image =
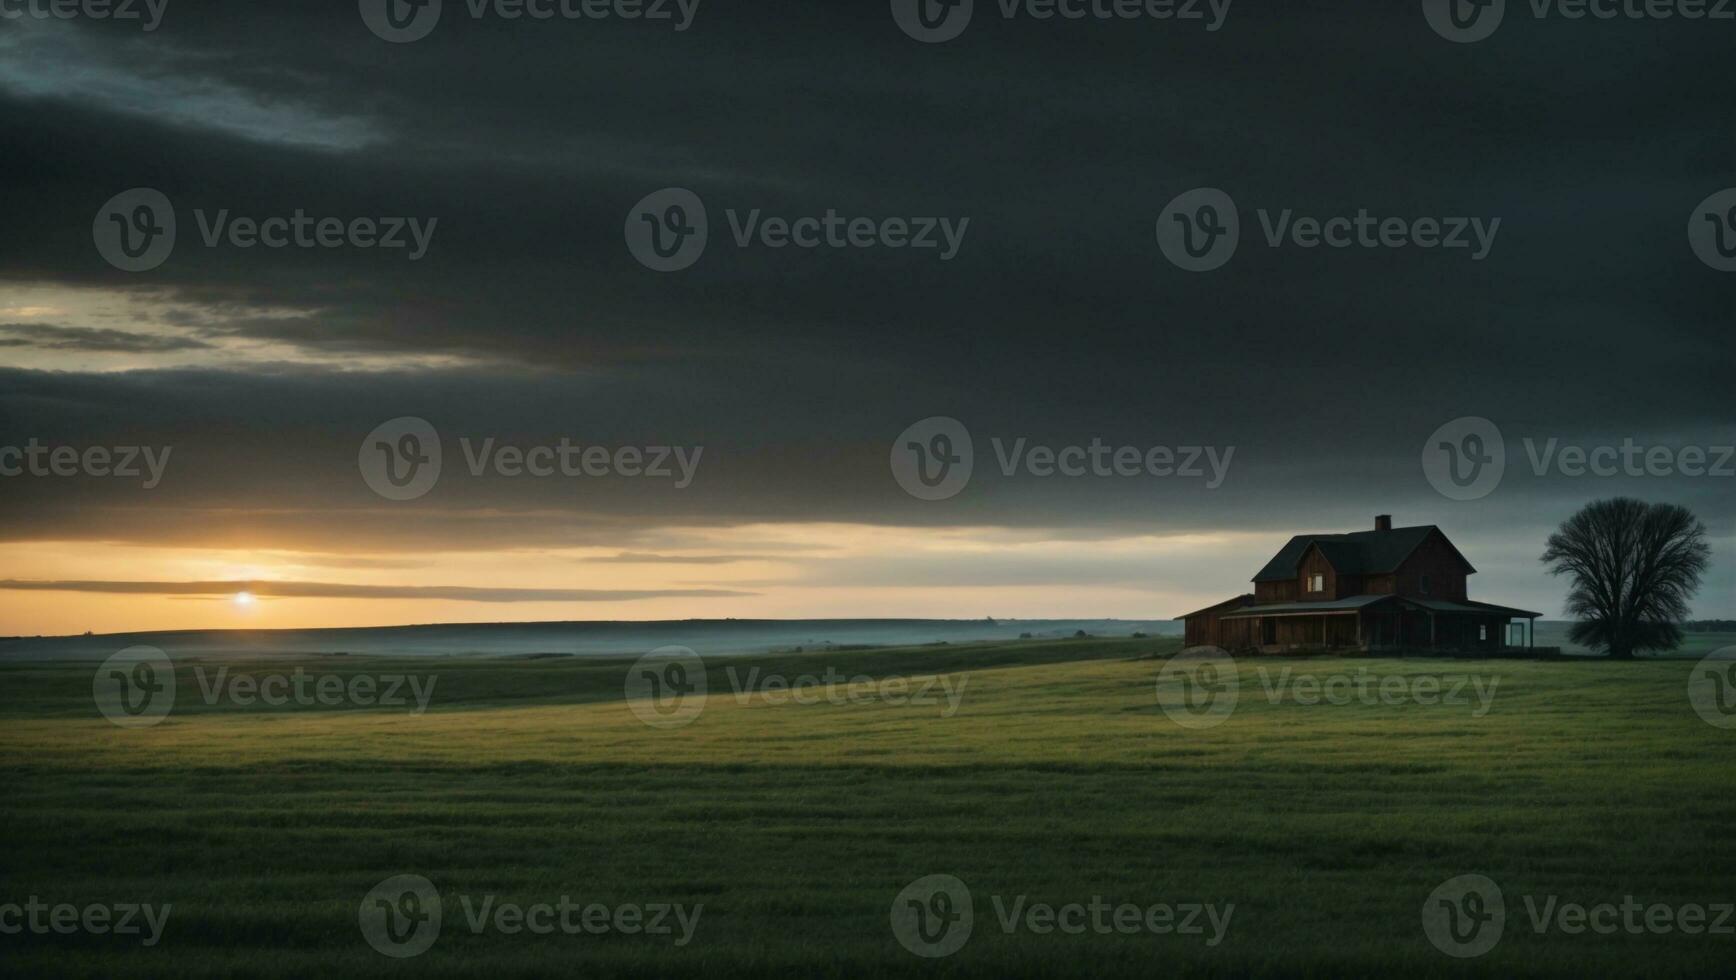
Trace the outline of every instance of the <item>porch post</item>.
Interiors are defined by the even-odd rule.
[[[1430,629],[1430,650],[1437,649],[1436,624],[1436,617],[1434,613],[1430,611],[1429,615]]]

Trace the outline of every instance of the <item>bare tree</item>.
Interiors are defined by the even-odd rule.
[[[1573,576],[1566,609],[1577,619],[1569,634],[1572,641],[1591,648],[1607,650],[1612,658],[1632,659],[1637,651],[1674,649],[1682,640],[1680,625],[1688,613],[1688,602],[1698,588],[1710,557],[1703,524],[1688,509],[1672,504],[1652,504],[1626,497],[1593,501],[1564,522],[1549,539],[1542,560],[1554,575]]]

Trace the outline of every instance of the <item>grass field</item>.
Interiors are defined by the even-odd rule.
[[[617,975],[1162,975],[1727,975],[1736,961],[1736,936],[1534,931],[1524,902],[1708,905],[1736,902],[1736,732],[1704,723],[1687,700],[1691,660],[1626,663],[1294,658],[1241,661],[1236,710],[1213,728],[1183,728],[1160,705],[1157,679],[1176,640],[1083,640],[710,660],[704,708],[683,727],[647,726],[621,697],[629,661],[333,658],[228,665],[231,673],[433,677],[427,713],[400,706],[276,707],[202,696],[218,664],[181,665],[174,713],[155,726],[124,730],[102,719],[91,702],[93,665],[0,665],[0,747],[5,788],[0,902],[171,904],[158,945],[112,934],[0,934],[12,975],[304,976]],[[638,934],[472,932],[462,903],[701,905],[689,942]],[[1004,931],[994,902],[1234,906],[1219,943],[1193,934]],[[1473,872],[1498,882],[1508,909],[1503,939],[1479,959],[1450,959],[1425,938],[1421,913],[1437,884]],[[432,949],[405,960],[376,953],[358,925],[364,898],[383,878],[422,874],[438,888],[445,918]],[[949,957],[919,958],[895,939],[888,912],[906,884],[942,872],[968,885],[976,917],[967,943]],[[737,698],[726,665],[784,678],[835,670],[873,678],[944,676],[958,702],[908,703],[907,691],[804,704]],[[1306,679],[1361,673],[1406,694],[1321,704]],[[1460,704],[1413,696],[1467,678]]]

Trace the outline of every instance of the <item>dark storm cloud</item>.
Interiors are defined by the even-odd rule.
[[[211,346],[194,338],[151,335],[108,329],[62,326],[38,323],[0,323],[0,347],[28,348],[40,350],[129,353],[156,353],[203,349]]]
[[[862,410],[859,396],[877,384],[871,372],[843,368],[825,377],[797,374],[770,388],[746,370],[686,382],[673,370],[614,371],[591,377],[552,373],[493,374],[465,371],[348,374],[288,366],[243,375],[224,371],[137,371],[114,377],[0,371],[8,408],[0,444],[171,446],[164,478],[153,490],[119,478],[11,478],[9,496],[32,519],[0,526],[12,538],[127,536],[177,542],[259,534],[279,543],[311,538],[335,549],[602,546],[657,553],[660,527],[788,520],[1042,528],[1083,541],[1112,534],[1163,533],[1220,528],[1314,530],[1363,525],[1377,508],[1473,523],[1555,514],[1588,494],[1636,488],[1722,513],[1728,480],[1569,480],[1531,475],[1520,444],[1509,448],[1511,474],[1501,490],[1481,501],[1449,502],[1430,489],[1418,460],[1424,438],[1452,412],[1453,402],[1387,411],[1336,432],[1315,430],[1318,415],[1266,420],[1255,410],[1231,414],[1220,402],[1177,406],[1169,415],[1130,419],[1084,408],[1049,416],[1012,401],[996,413],[962,412],[976,434],[976,472],[967,491],[948,501],[911,499],[893,480],[886,457],[905,419]],[[1110,445],[1218,445],[1235,450],[1223,485],[1207,490],[1202,479],[1007,477],[1000,467],[1017,439],[1062,446],[1095,437]],[[616,477],[505,477],[490,469],[473,476],[471,459],[491,437],[497,445],[680,446],[703,450],[690,485]],[[422,499],[386,501],[367,489],[356,464],[364,437],[380,422],[407,414],[428,419],[441,437],[444,459],[440,482]],[[1620,439],[1623,430],[1583,421],[1558,419],[1509,430],[1514,443],[1527,436],[1592,446]],[[1672,441],[1730,442],[1727,426],[1628,429]],[[831,420],[823,438],[811,432],[812,412]]]
[[[1237,4],[1218,33],[1162,23],[1000,21],[985,3],[970,31],[948,45],[918,45],[896,30],[883,4],[712,3],[680,34],[645,23],[470,20],[456,3],[429,39],[389,46],[365,30],[352,5],[179,4],[150,36],[106,24],[0,24],[0,127],[32,136],[11,145],[0,280],[131,291],[168,301],[187,346],[264,340],[312,355],[449,356],[473,367],[363,375],[289,365],[80,376],[7,371],[0,389],[0,445],[42,439],[175,444],[171,478],[147,500],[111,481],[41,481],[12,486],[6,538],[318,539],[353,549],[592,544],[654,551],[660,527],[778,520],[1046,527],[1061,537],[1229,528],[1269,531],[1362,527],[1376,509],[1414,514],[1488,539],[1533,538],[1585,498],[1621,489],[1695,505],[1726,540],[1733,532],[1728,485],[1709,480],[1569,481],[1521,474],[1485,501],[1447,502],[1423,481],[1416,454],[1435,425],[1461,415],[1489,416],[1515,437],[1727,443],[1736,424],[1727,384],[1736,355],[1731,285],[1689,255],[1682,232],[1691,205],[1736,180],[1736,120],[1721,79],[1735,31],[1709,22],[1579,23],[1513,18],[1488,42],[1454,46],[1431,34],[1415,5]],[[445,437],[705,445],[700,477],[686,492],[630,483],[445,478],[427,499],[397,506],[370,495],[355,475],[356,444],[378,422],[400,415],[426,416]],[[1000,478],[990,438],[1036,442],[1236,446],[1232,476],[1216,491],[1173,481]],[[724,209],[779,214],[970,216],[964,247],[945,264],[912,252],[734,249]],[[1440,252],[1268,249],[1259,240],[1258,208],[1314,214],[1501,217],[1495,249],[1482,263]],[[438,218],[438,232],[423,260],[359,249],[209,249],[198,240],[194,213]],[[932,505],[905,497],[887,475],[887,447],[912,420],[956,415],[976,434],[979,476],[960,498]],[[629,206],[665,184],[692,187],[712,211],[712,246],[692,270],[660,276],[633,262],[620,234]],[[1180,190],[1222,186],[1243,207],[1243,247],[1229,267],[1196,276],[1165,263],[1152,237],[1157,213]],[[173,257],[135,276],[107,267],[90,244],[90,219],[109,195],[154,186],[174,200],[182,228]]]
[[[1654,298],[1658,283],[1691,283],[1701,271],[1678,262],[1681,215],[1728,171],[1729,143],[1706,134],[1729,116],[1703,71],[1726,49],[1702,28],[1655,27],[1670,43],[1640,46],[1582,31],[1556,37],[1522,24],[1471,54],[1432,36],[1411,9],[1354,17],[1308,8],[1248,11],[1216,35],[1138,25],[993,23],[941,49],[914,44],[890,26],[883,10],[721,7],[679,38],[640,25],[476,22],[456,16],[424,42],[387,47],[339,10],[249,11],[191,4],[155,35],[84,42],[91,57],[132,64],[322,118],[364,118],[380,141],[346,151],[252,138],[230,126],[37,94],[8,109],[50,127],[58,153],[26,162],[42,183],[69,185],[34,208],[64,246],[56,266],[130,286],[92,263],[85,220],[103,187],[160,186],[182,209],[439,216],[446,233],[421,264],[338,250],[276,253],[184,248],[156,276],[200,300],[317,307],[361,345],[515,353],[527,361],[579,364],[663,355],[735,358],[745,343],[772,347],[789,360],[821,358],[870,334],[897,340],[896,367],[946,384],[960,363],[992,364],[1020,383],[1057,372],[1078,381],[1108,363],[1240,365],[1235,348],[1417,370],[1416,351],[1385,357],[1370,336],[1453,334],[1469,342],[1420,352],[1468,368],[1466,351],[1495,343],[1507,361],[1561,354],[1559,332],[1645,328],[1709,339],[1715,314],[1684,287],[1672,315]],[[1256,254],[1216,277],[1186,277],[1161,264],[1150,245],[1153,215],[1174,192],[1205,182],[1275,207],[1504,215],[1508,240],[1483,269],[1420,255]],[[717,208],[973,215],[976,236],[945,266],[896,254],[739,253],[719,247],[688,276],[646,276],[619,242],[624,211],[646,191],[669,182],[693,186]],[[1629,272],[1600,286],[1599,318],[1516,333],[1508,309],[1572,266]],[[1664,102],[1598,60],[1607,55],[1675,94]],[[1641,134],[1608,146],[1608,119],[1638,119]],[[1275,324],[1275,299],[1310,322]],[[1623,323],[1612,314],[1637,304],[1652,322]],[[957,321],[995,325],[996,346]],[[127,151],[144,139],[154,147],[147,160]]]

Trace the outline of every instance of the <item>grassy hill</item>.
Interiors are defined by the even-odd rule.
[[[1571,902],[1718,903],[1736,901],[1736,798],[1728,790],[1733,733],[1702,722],[1685,696],[1692,662],[1521,662],[1298,658],[1241,662],[1235,711],[1214,728],[1187,729],[1166,714],[1157,679],[1177,641],[1120,639],[940,646],[708,660],[704,707],[682,727],[648,726],[621,695],[631,660],[331,657],[180,664],[174,712],[154,727],[119,729],[93,708],[91,666],[0,664],[5,850],[0,901],[173,903],[160,944],[85,934],[0,936],[13,968],[24,974],[453,976],[581,973],[588,976],[719,975],[1073,975],[1329,975],[1399,966],[1412,975],[1714,974],[1727,970],[1736,941],[1726,936],[1534,933],[1522,896]],[[704,908],[687,945],[650,935],[471,932],[462,902],[555,903],[564,895],[579,903],[677,903]],[[1025,902],[1234,906],[1218,944],[1201,935],[1004,932],[996,909]],[[1496,879],[1508,902],[1504,939],[1480,960],[1448,959],[1426,940],[1419,917],[1432,888],[1468,872]],[[394,874],[422,874],[439,889],[445,920],[432,949],[402,961],[374,952],[357,925],[364,894]],[[945,958],[917,958],[895,940],[888,915],[905,885],[939,872],[959,877],[975,900],[970,940]],[[236,704],[234,678],[293,675],[340,683],[412,674],[433,687],[427,706]],[[792,703],[764,678],[822,677],[827,667],[856,680],[854,699],[808,687],[809,703]],[[1321,695],[1361,680],[1406,692],[1389,699]],[[955,711],[936,681],[931,702],[909,702],[937,674],[957,698]],[[204,697],[223,667],[222,695]],[[1463,702],[1437,703],[1458,683]]]

